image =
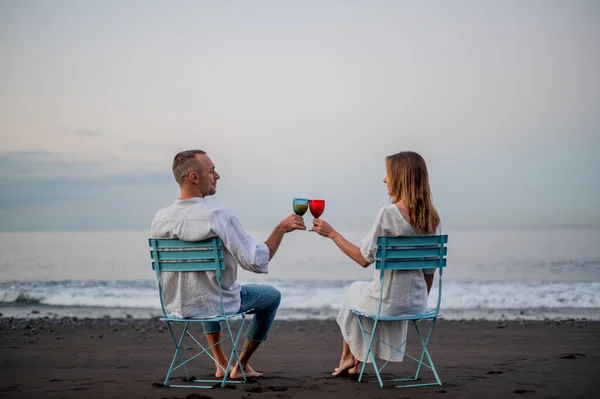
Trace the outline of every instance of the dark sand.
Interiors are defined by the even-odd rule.
[[[172,344],[164,323],[157,320],[109,319],[41,319],[21,320],[0,318],[0,398],[111,398],[115,397],[164,398],[376,398],[416,397],[421,398],[585,398],[600,397],[597,392],[600,387],[600,322],[571,321],[555,322],[489,322],[479,321],[459,322],[439,321],[430,346],[443,386],[396,389],[391,385],[381,388],[375,383],[358,383],[351,377],[331,378],[330,374],[339,359],[341,340],[337,325],[332,321],[275,322],[268,341],[255,354],[252,364],[256,370],[265,372],[266,377],[227,389],[194,389],[158,388],[152,385],[162,382],[172,356]],[[191,363],[190,372],[198,378],[206,377],[215,370],[209,358],[197,358]],[[409,376],[416,365],[407,359],[402,363],[393,364],[387,369]],[[415,339],[409,338],[409,353],[415,354],[417,347]],[[189,340],[185,347],[190,348],[196,344]],[[179,380],[183,374],[178,370],[175,375]],[[426,372],[423,377],[431,379],[431,372]],[[187,356],[196,352],[185,350]],[[374,375],[369,365],[369,376]]]

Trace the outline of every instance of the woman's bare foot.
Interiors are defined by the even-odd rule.
[[[244,369],[244,373],[247,379],[248,378],[254,378],[261,377],[264,375],[263,374],[256,371],[251,368],[249,364],[248,363]],[[230,378],[238,379],[239,378],[243,378],[242,375],[241,371],[239,367],[239,364],[236,364],[234,368],[231,370],[230,374]]]
[[[361,366],[360,368],[361,363],[360,362],[356,362],[355,366],[349,369],[348,370],[348,374],[352,375],[356,375],[360,374],[360,372]]]
[[[340,364],[337,368],[335,368],[333,374],[332,372],[332,376],[338,376],[347,371],[350,372],[351,369],[355,369],[356,367],[355,361],[353,357],[348,357],[350,358],[341,359]]]

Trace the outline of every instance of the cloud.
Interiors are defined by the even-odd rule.
[[[72,154],[46,151],[15,151],[13,152],[0,153],[0,181],[12,180],[31,179],[47,180],[64,179],[100,180],[113,178],[117,179],[121,176],[144,174],[159,172],[164,172],[164,169],[157,169],[157,165],[120,159],[114,156],[105,156],[101,158],[92,159]]]
[[[128,175],[117,179],[91,180],[54,180],[31,182],[15,182],[7,184],[0,181],[0,231],[44,231],[139,228],[147,228],[156,211],[173,202],[174,195],[173,184],[161,184],[161,176]]]
[[[106,162],[81,161],[67,154],[38,151],[25,151],[0,154],[0,231],[85,229],[104,228],[124,228],[146,226],[156,210],[173,201],[175,185],[168,169],[162,170],[140,168],[131,170],[107,171]]]
[[[78,161],[74,155],[68,154],[45,151],[17,151],[0,154],[0,180],[16,180],[26,178],[66,178],[71,177],[102,174],[103,163],[98,161]]]
[[[130,141],[123,144],[123,149],[130,151],[161,153],[175,154],[183,149],[182,147],[173,145],[172,142],[162,141],[155,142],[141,141]]]
[[[73,132],[75,135],[93,138],[99,138],[103,137],[103,133],[93,130],[83,128],[85,129],[75,129]]]

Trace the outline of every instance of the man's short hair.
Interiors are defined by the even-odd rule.
[[[175,179],[179,185],[182,185],[189,173],[197,169],[198,165],[196,159],[196,155],[202,154],[206,154],[206,152],[202,150],[188,150],[186,151],[182,151],[175,155],[172,168],[173,174]]]

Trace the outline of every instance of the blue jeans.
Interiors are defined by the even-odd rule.
[[[281,300],[281,293],[274,287],[267,285],[257,285],[252,284],[248,285],[242,285],[240,293],[241,301],[240,312],[253,309],[249,314],[255,314],[248,328],[245,337],[251,340],[261,342],[266,340],[269,330],[274,319]],[[214,333],[221,330],[220,322],[204,322],[202,323],[205,334]]]

